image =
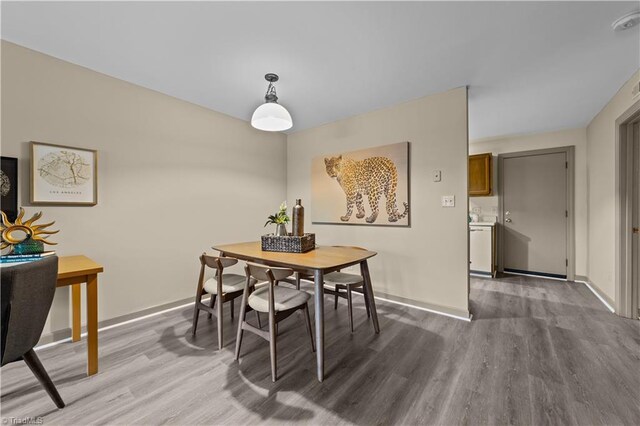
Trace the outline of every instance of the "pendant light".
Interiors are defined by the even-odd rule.
[[[285,108],[277,103],[276,89],[273,83],[277,82],[279,78],[277,74],[269,73],[264,76],[269,83],[265,97],[265,103],[259,106],[252,115],[251,124],[254,128],[265,131],[282,131],[290,129],[293,125],[291,116]]]

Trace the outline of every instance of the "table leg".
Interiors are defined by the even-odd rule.
[[[364,279],[364,290],[367,294],[366,301],[368,302],[372,320],[373,322],[375,333],[379,333],[380,332],[374,296],[371,281],[368,265],[368,263],[366,260],[360,263],[361,269],[361,273]]]
[[[71,285],[72,297],[72,342],[78,342],[81,338],[81,284],[75,284]]]
[[[98,285],[97,274],[87,276],[86,292],[87,294],[87,331],[88,367],[88,376],[95,375],[98,371],[98,313],[97,296]]]
[[[324,378],[324,301],[323,270],[315,270],[314,275],[314,284],[315,288],[314,295],[315,317],[316,335],[316,345],[317,367],[317,377],[320,382],[322,382]]]

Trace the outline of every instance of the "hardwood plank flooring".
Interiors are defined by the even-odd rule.
[[[640,424],[640,321],[626,320],[609,313],[584,285],[526,277],[513,276],[494,280],[473,278],[471,284],[471,308],[475,319],[469,323],[407,307],[378,301],[381,335],[375,335],[361,297],[354,298],[354,334],[349,332],[346,304],[341,300],[338,310],[326,302],[326,380],[320,384],[315,377],[315,356],[310,350],[302,316],[294,315],[280,324],[278,343],[279,382],[271,384],[268,342],[245,332],[240,364],[233,360],[236,319],[232,324],[225,305],[225,348],[218,352],[215,319],[209,321],[202,312],[196,337],[191,336],[192,307],[183,308],[100,333],[100,373],[86,378],[86,339],[76,344],[67,343],[37,351],[67,405],[58,411],[22,361],[1,368],[1,414],[4,419],[42,418],[43,424],[243,424],[296,422],[318,424],[439,424],[443,425],[494,424],[540,425],[545,424]]]

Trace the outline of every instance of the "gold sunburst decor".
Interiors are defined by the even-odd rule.
[[[20,207],[16,220],[12,223],[4,212],[0,210],[1,218],[0,228],[1,232],[0,250],[19,244],[29,239],[49,245],[54,245],[58,244],[47,239],[52,234],[57,234],[59,230],[53,231],[45,230],[56,222],[52,222],[43,224],[35,224],[36,221],[42,217],[42,212],[35,213],[31,218],[23,222],[22,220],[25,214],[24,208]],[[22,234],[19,238],[16,234]]]

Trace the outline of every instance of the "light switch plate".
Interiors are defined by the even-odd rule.
[[[442,206],[443,207],[455,207],[455,196],[453,195],[445,195],[447,196],[442,196],[442,202],[441,200]]]
[[[436,182],[440,182],[441,180],[441,171],[439,170],[435,170],[433,173],[433,181]]]

